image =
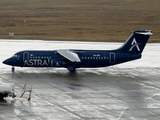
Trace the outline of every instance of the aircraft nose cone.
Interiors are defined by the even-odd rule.
[[[11,65],[11,60],[9,59],[7,59],[2,62],[2,63],[7,65]]]
[[[5,60],[1,63],[6,64],[8,63],[7,60]]]

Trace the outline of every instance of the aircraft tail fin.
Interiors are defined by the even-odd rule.
[[[137,30],[139,31],[134,31],[131,35],[126,41],[118,50],[119,52],[130,53],[139,54],[137,53],[142,53],[145,46],[149,38],[152,34],[152,31],[150,30]]]

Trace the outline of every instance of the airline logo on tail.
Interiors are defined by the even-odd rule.
[[[130,49],[128,50],[131,51],[132,51],[135,46],[139,52],[140,50],[140,49],[138,45],[141,43],[137,43],[136,39],[134,38],[131,44],[132,45]]]

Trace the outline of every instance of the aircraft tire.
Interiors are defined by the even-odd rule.
[[[68,66],[68,68],[67,69],[71,72],[75,72],[76,70],[76,68],[72,66]]]
[[[11,71],[14,72],[15,70],[14,66],[12,66]]]

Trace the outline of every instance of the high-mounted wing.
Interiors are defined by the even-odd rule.
[[[67,49],[68,50],[62,49],[61,50],[57,50],[58,53],[64,57],[72,62],[81,62],[81,60],[80,60],[78,55],[75,53]]]

